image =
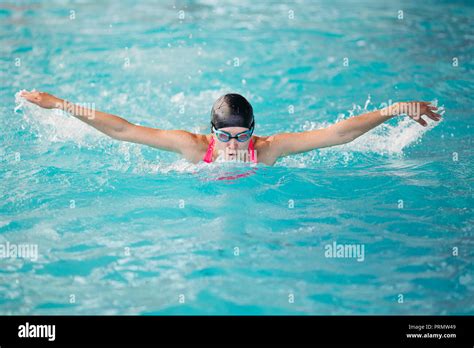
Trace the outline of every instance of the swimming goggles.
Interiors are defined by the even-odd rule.
[[[239,133],[234,136],[230,133],[220,130],[216,129],[213,123],[211,123],[212,125],[212,130],[216,135],[217,139],[222,142],[228,142],[232,139],[236,139],[239,142],[245,142],[249,140],[251,137],[254,129],[253,125],[249,130],[242,132]]]

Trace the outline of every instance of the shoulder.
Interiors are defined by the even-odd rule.
[[[253,136],[252,139],[254,143],[255,149],[265,151],[270,149],[275,142],[275,135],[270,135],[272,136]]]
[[[273,165],[279,157],[277,152],[274,151],[275,145],[274,147],[275,135],[269,136],[253,136],[252,139],[254,143],[255,150],[257,151],[257,157],[258,161],[268,165]]]
[[[252,138],[253,141],[255,146],[257,147],[268,146],[268,144],[271,140],[271,136],[257,136],[253,135]]]
[[[204,157],[206,153],[211,140],[212,135],[198,134],[186,132],[189,134],[184,135],[190,139],[191,146],[187,147],[185,151],[182,152],[183,157],[185,157],[189,161],[196,163],[200,162]]]
[[[210,136],[202,134],[198,134],[183,130],[175,130],[177,131],[172,131],[170,132],[175,132],[179,137],[187,146],[189,148],[200,150],[208,146],[210,140]]]

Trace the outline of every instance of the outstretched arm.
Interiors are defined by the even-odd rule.
[[[339,122],[326,128],[303,132],[295,133],[282,133],[274,135],[271,140],[271,144],[270,148],[273,156],[277,158],[293,154],[309,151],[317,148],[321,148],[344,144],[352,141],[372,129],[397,115],[406,114],[417,122],[423,126],[427,126],[427,122],[420,117],[424,115],[436,121],[440,120],[442,116],[432,111],[437,108],[432,106],[427,102],[409,102],[407,103],[398,103],[394,104],[389,107],[349,118]]]
[[[55,108],[63,110],[107,135],[115,139],[147,145],[160,149],[180,153],[185,157],[189,159],[193,157],[196,150],[196,145],[198,142],[197,135],[183,130],[164,130],[136,125],[118,116],[76,105],[66,100],[61,99],[47,93],[41,92],[22,92],[20,95],[29,101],[38,105],[44,108],[51,109]]]

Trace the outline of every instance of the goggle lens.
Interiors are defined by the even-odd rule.
[[[219,133],[221,132],[217,133],[217,136],[220,141],[224,142],[228,142],[230,139],[228,135],[224,133]]]
[[[250,137],[250,134],[248,133],[242,133],[244,134],[239,134],[237,138],[237,139],[239,142],[243,142],[247,141]]]

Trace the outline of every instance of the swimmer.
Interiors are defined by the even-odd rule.
[[[385,108],[349,118],[322,129],[291,133],[287,132],[266,136],[257,136],[253,134],[255,127],[255,121],[252,105],[240,94],[227,94],[218,98],[211,110],[210,134],[197,134],[182,130],[164,130],[136,125],[118,116],[80,106],[47,93],[35,91],[30,92],[22,91],[20,96],[42,108],[63,110],[114,139],[146,145],[159,149],[178,153],[191,163],[241,160],[248,162],[261,163],[272,166],[281,157],[348,143],[388,120],[399,115],[407,115],[421,125],[427,127],[427,122],[421,118],[422,114],[435,121],[440,121],[441,115],[435,112],[436,108],[428,102],[402,102],[391,104]]]

